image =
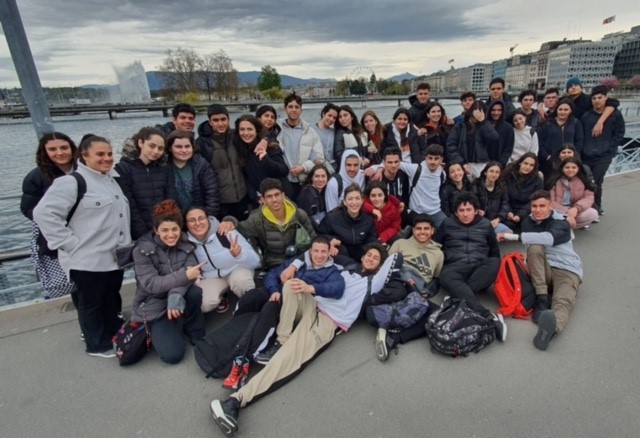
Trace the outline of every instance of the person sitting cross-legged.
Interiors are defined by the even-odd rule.
[[[527,262],[537,299],[533,319],[538,325],[538,331],[533,341],[535,347],[541,350],[546,350],[550,341],[556,333],[563,332],[568,322],[570,313],[576,301],[579,287],[582,281],[583,273],[582,261],[573,248],[570,226],[564,217],[554,213],[550,192],[541,189],[531,195],[531,214],[523,221],[521,234],[501,233],[497,236],[499,241],[512,240],[519,240],[527,246]],[[551,304],[549,300],[549,292],[552,292]]]

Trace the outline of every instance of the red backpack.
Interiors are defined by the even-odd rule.
[[[523,254],[518,252],[511,252],[502,258],[500,267],[494,287],[495,293],[500,306],[497,312],[505,316],[527,319],[532,311],[536,301],[536,295]]]

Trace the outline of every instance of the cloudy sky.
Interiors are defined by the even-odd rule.
[[[282,0],[275,2],[264,0],[16,0],[42,82],[46,86],[65,86],[92,83],[116,83],[113,66],[123,66],[140,59],[146,70],[157,70],[167,49],[192,48],[202,55],[225,49],[238,71],[258,70],[268,63],[281,73],[304,78],[317,77],[345,78],[359,67],[371,68],[378,77],[387,77],[408,71],[417,75],[448,68],[447,60],[454,58],[456,67],[508,57],[510,47],[518,44],[515,53],[522,54],[537,50],[542,42],[566,38],[600,39],[605,33],[624,30],[640,24],[640,0],[486,0],[479,2],[468,0],[364,1],[326,0],[311,3],[306,0]],[[5,38],[0,38],[0,88],[15,86],[19,84]],[[604,26],[601,20],[616,14],[615,23]]]

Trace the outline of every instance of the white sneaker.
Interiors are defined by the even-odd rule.
[[[383,328],[378,328],[375,343],[376,355],[377,359],[383,362],[387,360],[389,355],[386,340],[387,334],[387,330]]]
[[[507,336],[507,326],[505,321],[503,315],[499,314],[493,314],[493,318],[496,328],[496,336],[499,341],[504,342]]]
[[[105,350],[107,351],[99,352],[90,352],[87,354],[94,357],[107,358],[115,358],[116,356],[115,352],[112,350]]]

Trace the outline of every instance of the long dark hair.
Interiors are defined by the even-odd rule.
[[[38,168],[48,181],[52,181],[54,178],[52,168],[57,165],[51,160],[46,151],[46,145],[49,141],[56,140],[61,140],[66,141],[70,145],[72,153],[72,163],[77,158],[78,152],[78,148],[71,138],[65,134],[60,132],[51,132],[43,135],[39,140],[35,160]]]
[[[500,176],[495,183],[494,193],[501,193],[506,190],[506,185],[503,179],[504,177],[503,167],[500,162],[494,161],[489,161],[485,166],[481,172],[478,179],[478,184],[481,184],[486,187],[486,178],[488,170],[492,167],[497,166],[500,170]]]
[[[532,178],[539,178],[538,172],[539,164],[537,155],[531,152],[527,152],[521,156],[518,160],[509,164],[505,169],[503,173],[501,178],[505,178],[509,176],[513,176],[520,182],[526,181]],[[532,158],[535,162],[534,168],[530,174],[523,176],[519,173],[521,163],[527,158]]]
[[[252,154],[255,147],[261,140],[260,135],[263,129],[262,125],[256,117],[250,114],[245,114],[236,119],[235,123],[234,144],[238,150],[244,164],[251,153]],[[239,132],[240,124],[242,121],[251,123],[254,127],[256,131],[256,138],[249,144],[244,142],[240,136]]]
[[[362,135],[363,129],[358,120],[357,116],[351,106],[347,105],[341,105],[338,114],[338,119],[336,122],[338,128],[346,129],[340,124],[339,119],[340,112],[345,111],[349,113],[352,119],[351,124],[351,132],[354,136],[358,137]]]
[[[553,172],[548,181],[546,185],[549,190],[556,184],[558,180],[562,179],[564,176],[563,170],[566,165],[570,163],[576,164],[578,168],[578,172],[575,177],[580,179],[584,185],[586,190],[594,191],[594,188],[586,173],[584,166],[579,158],[574,156],[564,159],[560,164],[557,170]]]

